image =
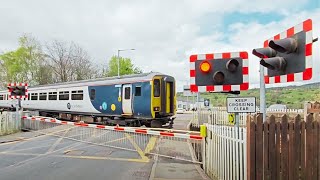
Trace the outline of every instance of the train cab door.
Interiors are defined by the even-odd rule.
[[[132,115],[132,86],[131,84],[125,84],[127,85],[123,85],[122,90],[122,106],[123,114],[128,115]]]

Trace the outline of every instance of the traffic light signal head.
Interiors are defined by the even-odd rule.
[[[265,41],[264,48],[253,49],[252,53],[261,59],[260,64],[267,68],[265,79],[266,84],[273,83],[280,83],[297,81],[302,80],[310,80],[312,77],[312,21],[309,19],[298,25],[288,29],[288,30],[277,35],[270,39]]]
[[[198,54],[190,56],[190,73],[191,81],[190,90],[193,92],[211,92],[234,91],[247,90],[249,86],[248,79],[248,52],[235,52],[233,53],[226,53],[204,54]]]
[[[25,83],[10,83],[9,85],[8,83],[9,97],[13,99],[24,98],[28,96],[27,93],[27,84]]]

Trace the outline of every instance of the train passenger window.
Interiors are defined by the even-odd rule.
[[[0,100],[4,100],[4,95],[0,95]]]
[[[59,100],[69,100],[69,91],[60,91],[59,94]]]
[[[72,91],[71,98],[71,100],[83,100],[83,91],[81,90],[77,91]]]
[[[125,90],[125,99],[130,99],[130,87],[126,87]]]
[[[30,93],[28,93],[28,100],[30,100]]]
[[[31,100],[38,100],[38,93],[31,93]]]
[[[39,93],[39,100],[47,100],[47,93]]]
[[[155,79],[154,82],[154,97],[160,97],[160,80],[159,79]]]
[[[49,92],[49,98],[47,99],[52,100],[57,100],[57,92]]]
[[[141,87],[135,87],[135,96],[141,96]]]
[[[94,100],[96,96],[96,92],[95,89],[91,89],[90,92],[90,99],[93,100]]]

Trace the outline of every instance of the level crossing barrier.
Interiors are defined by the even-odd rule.
[[[96,145],[109,147],[136,152],[141,156],[142,160],[148,161],[148,155],[153,155],[202,164],[202,143],[203,137],[197,132],[183,131],[175,132],[170,129],[164,131],[163,129],[160,131],[141,128],[124,127],[99,125],[95,124],[88,124],[80,122],[76,122],[62,121],[54,118],[40,117],[29,117],[23,116],[23,128],[43,134],[61,137],[67,139],[73,140]]]

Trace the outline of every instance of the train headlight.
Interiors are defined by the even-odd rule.
[[[154,111],[159,111],[160,109],[160,107],[154,107]]]

